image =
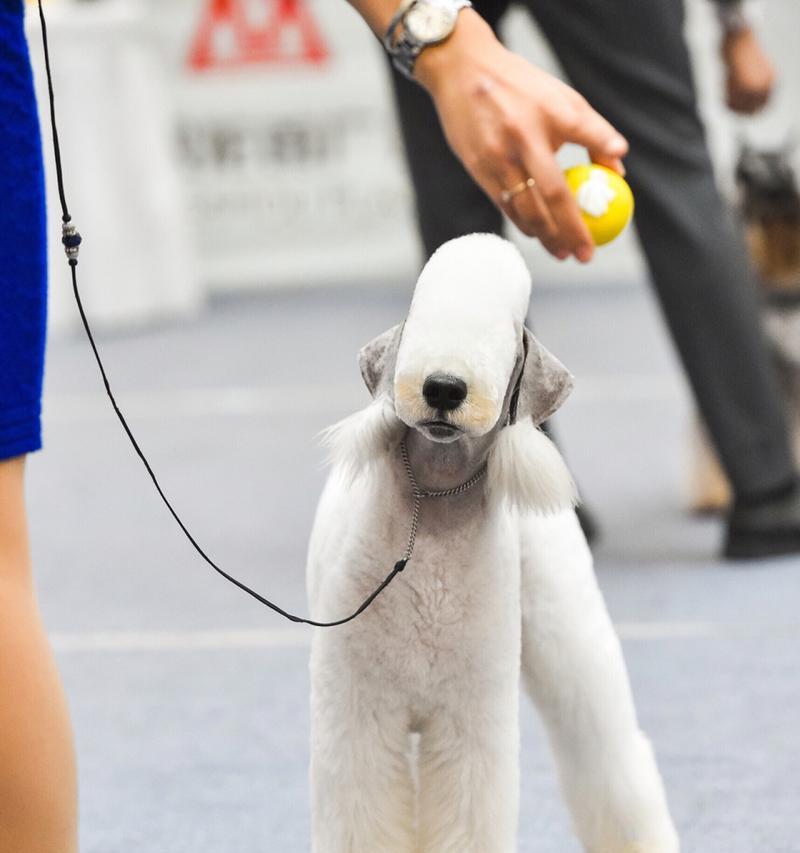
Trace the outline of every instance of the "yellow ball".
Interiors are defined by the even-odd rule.
[[[599,246],[611,242],[626,228],[632,217],[634,209],[634,200],[630,187],[622,177],[612,170],[598,164],[586,164],[567,169],[564,174],[570,189],[577,199],[582,216],[589,229],[595,243]]]

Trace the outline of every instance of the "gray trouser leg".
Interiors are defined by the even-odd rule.
[[[417,222],[427,258],[446,241],[465,234],[477,232],[501,233],[503,228],[503,215],[474,182],[450,149],[441,130],[435,108],[428,94],[418,85],[408,80],[392,68],[391,73],[405,151],[415,191]],[[494,27],[510,0],[479,0],[474,4],[483,17]]]
[[[794,475],[783,403],[758,318],[759,308],[754,281],[740,234],[716,188],[696,102],[689,58],[683,35],[683,8],[681,0],[526,0],[575,87],[628,138],[632,148],[626,162],[637,205],[636,225],[660,302],[702,412],[726,470],[738,495],[751,496],[785,486]]]

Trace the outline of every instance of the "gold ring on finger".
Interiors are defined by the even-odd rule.
[[[502,191],[501,198],[502,203],[507,204],[517,195],[527,190],[532,189],[536,186],[536,182],[534,178],[530,177],[523,181],[522,181],[510,189]]]

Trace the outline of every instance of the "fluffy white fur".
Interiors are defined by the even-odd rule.
[[[351,483],[367,468],[389,452],[398,443],[403,427],[402,422],[397,418],[392,401],[387,395],[381,395],[365,408],[345,418],[324,430],[320,437],[320,442],[328,451],[328,462],[338,469],[347,481]]]
[[[489,453],[487,476],[488,491],[493,499],[507,502],[516,509],[547,514],[573,507],[579,502],[574,481],[560,453],[550,439],[527,418],[500,431]],[[328,462],[351,484],[365,471],[397,447],[405,425],[397,418],[390,398],[382,395],[365,408],[345,418],[323,431],[320,437],[321,442],[328,450]]]
[[[488,489],[492,497],[506,501],[512,506],[523,511],[547,514],[574,507],[578,501],[577,491],[572,477],[559,451],[546,435],[534,425],[530,419],[525,419],[500,431],[489,453],[488,466]]]
[[[588,853],[678,853],[679,845],[652,750],[639,727],[621,649],[595,579],[591,555],[571,508],[575,489],[557,450],[533,425],[561,399],[569,376],[526,332],[525,367],[521,369],[525,283],[516,251],[496,238],[477,237],[449,243],[425,269],[403,337],[387,333],[362,352],[362,372],[377,399],[370,407],[332,428],[327,437],[335,463],[319,505],[309,548],[308,589],[311,612],[319,619],[342,618],[373,591],[406,548],[412,505],[410,486],[396,446],[405,437],[416,476],[428,488],[449,487],[468,478],[488,458],[489,474],[479,485],[458,497],[424,500],[413,558],[403,573],[360,618],[338,629],[316,629],[311,652],[311,768],[313,853],[514,853],[517,843],[520,661],[525,686],[539,709],[555,753],[561,785],[582,845]],[[431,369],[464,377],[471,395],[492,388],[493,416],[484,422],[452,419],[458,410],[436,416],[459,424],[448,437],[426,429],[420,387]],[[503,426],[518,377],[522,389],[518,424]],[[391,392],[399,378],[406,383],[402,420],[395,413]],[[455,330],[436,321],[452,299]]]

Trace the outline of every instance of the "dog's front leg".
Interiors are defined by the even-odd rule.
[[[440,709],[422,731],[419,761],[420,791],[420,853],[515,853],[517,845],[519,794],[519,770],[518,671],[515,666],[512,681],[502,688],[495,682],[471,687],[465,684],[461,706]]]
[[[679,842],[669,813],[663,786],[650,744],[639,727],[620,645],[596,582],[590,553],[572,511],[551,518],[525,518],[522,531],[522,603],[523,677],[544,719],[558,764],[561,783],[578,834],[588,853],[678,853]]]
[[[311,751],[312,853],[414,853],[416,841],[414,822],[414,789],[408,757],[409,745],[409,721],[390,685],[383,684],[374,672],[353,672],[337,637],[328,634],[315,639],[311,663],[312,686],[311,709],[312,734]]]

